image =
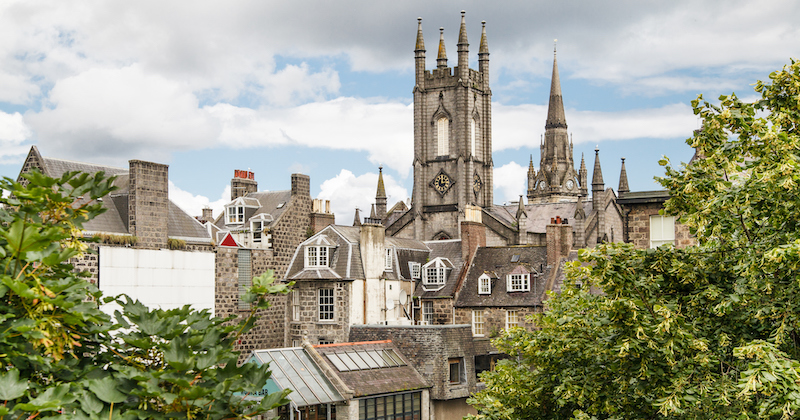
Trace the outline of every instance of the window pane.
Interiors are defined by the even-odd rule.
[[[357,364],[345,353],[338,353],[337,356],[345,363],[349,370],[360,370]]]
[[[350,370],[344,362],[335,354],[327,354],[326,357],[333,363],[337,370],[341,372],[349,371]]]
[[[360,357],[358,353],[354,352],[352,353],[347,353],[351,358],[358,366],[361,370],[369,369],[369,365]]]

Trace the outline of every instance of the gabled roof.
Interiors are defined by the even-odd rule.
[[[83,225],[86,232],[95,233],[129,234],[128,225],[128,210],[129,180],[128,169],[60,159],[42,157],[34,145],[29,153],[28,161],[33,156],[39,163],[35,166],[43,173],[52,177],[60,177],[67,172],[76,171],[90,173],[104,172],[108,176],[117,176],[115,183],[119,188],[101,201],[106,211]],[[169,200],[168,211],[168,237],[192,241],[207,242],[211,239],[207,229],[193,217],[189,215],[174,203]]]
[[[455,292],[456,284],[464,264],[462,257],[461,243],[461,239],[451,240],[429,241],[424,242],[431,250],[430,257],[430,261],[440,257],[449,260],[453,267],[448,276],[444,287],[435,291],[425,291],[421,280],[414,291],[414,296],[426,298],[430,298],[453,297]]]
[[[365,274],[360,251],[361,226],[329,225],[313,236],[300,244],[296,250],[287,273],[286,280],[354,279],[364,279]],[[410,279],[408,261],[414,261],[424,263],[430,254],[430,250],[424,242],[408,239],[385,237],[385,246],[393,251],[393,269],[383,272],[383,278],[390,279]],[[325,246],[330,248],[329,255],[329,267],[320,267],[305,268],[304,251],[307,246]]]
[[[545,246],[505,246],[503,247],[482,247],[478,248],[459,291],[454,306],[459,307],[490,307],[541,306],[543,293],[547,283],[549,273],[558,267],[547,267],[547,251]],[[530,291],[524,292],[508,292],[506,279],[508,274],[517,273],[530,272]],[[491,280],[491,294],[478,294],[478,278],[486,273]]]
[[[322,358],[339,377],[346,386],[354,391],[354,397],[361,397],[422,389],[431,387],[423,378],[409,363],[403,354],[394,346],[390,340],[380,341],[318,345],[313,347]]]
[[[563,219],[573,220],[575,213],[579,202],[558,202],[554,203],[532,204],[525,205],[524,208],[527,215],[527,232],[546,234],[546,226],[551,223],[551,219],[559,216]],[[507,206],[498,205],[483,209],[486,213],[507,226],[515,225],[517,221],[515,216],[519,208],[518,204],[505,205]],[[592,200],[581,202],[586,215],[590,214],[592,210]]]

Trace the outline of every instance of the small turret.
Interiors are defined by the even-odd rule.
[[[443,33],[444,29],[443,27],[440,27],[440,41],[438,49],[437,64],[437,68],[447,68],[447,60],[445,44]]]
[[[584,155],[582,152],[580,168],[579,171],[579,178],[581,189],[581,193],[584,197],[588,195],[588,173],[585,162]]]
[[[462,15],[457,48],[458,46],[458,75],[465,84],[469,76],[469,55],[466,25],[465,18],[465,11],[461,10],[461,15]]]
[[[415,61],[416,85],[421,88],[424,88],[424,78],[426,62],[424,42],[422,28],[422,18],[418,17],[418,29],[415,48]]]
[[[361,222],[360,211],[356,206],[355,212],[353,226],[361,226]]]
[[[379,166],[379,173],[377,189],[376,196],[376,215],[378,219],[384,220],[386,219],[387,205],[387,200],[382,173],[382,166]]]
[[[489,74],[489,54],[488,43],[486,33],[486,21],[482,21],[482,31],[479,50],[478,56],[479,58],[479,71],[482,75],[484,83],[485,88],[488,88]]]
[[[619,180],[618,197],[622,198],[624,194],[630,192],[629,188],[626,170],[625,165],[625,159],[623,156],[621,159],[621,168]]]

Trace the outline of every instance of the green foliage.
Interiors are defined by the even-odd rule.
[[[49,417],[87,419],[125,418],[130,419],[185,418],[221,419],[248,418],[285,403],[286,390],[257,399],[245,399],[241,396],[261,391],[269,376],[268,367],[251,364],[237,365],[238,353],[232,349],[238,338],[253,326],[256,310],[268,306],[266,294],[288,292],[286,285],[274,284],[272,272],[254,279],[252,288],[246,297],[253,307],[251,314],[240,323],[211,317],[208,310],[197,311],[187,307],[169,310],[151,310],[126,297],[105,297],[66,261],[87,251],[87,246],[82,240],[82,224],[103,211],[96,200],[112,190],[112,179],[105,179],[102,174],[93,175],[70,173],[54,180],[39,173],[26,174],[27,187],[6,178],[0,181],[0,189],[10,193],[0,208],[0,418],[30,418]],[[113,302],[120,307],[113,318],[100,311],[96,302]]]
[[[173,250],[182,250],[186,248],[186,243],[184,240],[173,238],[168,238],[167,243],[168,249]]]
[[[797,416],[800,405],[800,220],[797,216],[800,200],[800,63],[794,62],[769,75],[771,82],[755,84],[761,98],[749,104],[734,96],[721,96],[717,105],[698,99],[692,103],[696,114],[702,117],[705,125],[688,140],[702,158],[676,169],[665,158],[666,176],[658,180],[672,193],[664,211],[681,216],[698,240],[699,246],[679,250],[667,245],[656,250],[634,250],[630,244],[606,244],[580,252],[581,263],[568,266],[568,283],[561,294],[550,297],[546,313],[534,317],[539,331],[511,331],[493,343],[513,358],[500,362],[495,372],[482,374],[488,388],[471,399],[480,419],[625,419],[642,418],[699,419],[789,419]],[[576,281],[601,288],[605,294],[596,296],[574,286]]]
[[[93,240],[106,244],[118,245],[131,246],[135,245],[138,241],[138,237],[131,235],[120,235],[100,233],[95,233],[97,234],[92,235]]]

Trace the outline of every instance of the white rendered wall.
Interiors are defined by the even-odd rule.
[[[351,301],[349,306],[350,310],[350,324],[355,325],[364,324],[364,301],[365,297],[364,286],[364,280],[354,280],[351,284],[351,292],[350,297]]]
[[[189,304],[196,309],[210,309],[214,314],[215,290],[215,258],[212,252],[195,252],[164,250],[151,250],[101,246],[99,250],[99,289],[106,295],[126,294],[133,299],[137,299],[150,308],[173,309]],[[115,305],[103,305],[102,310],[111,315],[119,307]]]

